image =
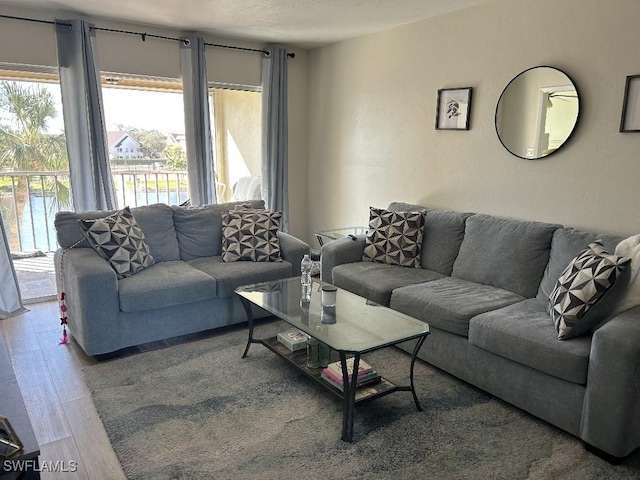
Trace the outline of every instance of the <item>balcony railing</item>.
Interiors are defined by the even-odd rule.
[[[35,250],[52,251],[58,248],[53,220],[57,212],[63,210],[73,210],[68,171],[14,171],[0,173],[0,207],[12,252],[26,252]],[[186,171],[163,170],[146,170],[118,169],[113,167],[112,174],[118,207],[128,206],[133,207],[158,203],[173,205],[179,204],[188,199],[187,176]]]

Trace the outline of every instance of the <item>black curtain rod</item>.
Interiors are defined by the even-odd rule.
[[[139,32],[105,28],[93,26],[93,28],[96,30],[114,33],[118,33],[131,35],[140,36],[143,42],[146,41],[146,37],[182,42],[188,45],[189,41],[188,39],[184,39],[166,36],[151,34],[144,32]],[[205,46],[209,46],[219,48],[231,49],[250,52],[262,53],[268,57],[271,53],[269,50],[256,49],[222,44],[209,43],[205,42]],[[57,22],[52,21],[5,15],[0,15],[0,18],[2,18],[40,23],[55,25]],[[287,53],[287,56],[291,58],[295,58],[295,53]],[[58,23],[71,27],[73,26],[70,24]]]

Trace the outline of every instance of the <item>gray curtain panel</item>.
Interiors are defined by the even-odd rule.
[[[187,164],[189,188],[191,205],[217,204],[212,143],[211,125],[209,109],[209,102],[204,39],[200,37],[193,36],[181,39],[181,60],[185,119],[185,130],[187,153]]]
[[[109,161],[97,54],[95,32],[92,25],[82,20],[56,20],[56,34],[58,62],[64,121],[72,191],[75,211],[107,210],[116,208],[116,201]]]
[[[262,70],[262,183],[263,197],[269,209],[282,212],[282,217],[281,230],[287,233],[289,224],[288,199],[288,127],[287,104],[287,51],[283,48],[271,47],[269,56],[265,55],[263,59]]]
[[[23,306],[17,279],[10,253],[10,249],[5,230],[4,222],[0,214],[0,319],[5,319],[11,316],[19,314],[27,310]]]

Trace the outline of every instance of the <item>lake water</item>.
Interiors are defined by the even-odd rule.
[[[22,244],[21,250],[26,252],[35,250],[52,251],[58,248],[54,226],[55,210],[54,197],[38,197],[34,196],[29,203],[25,204],[22,224],[20,229]],[[173,205],[182,203],[188,199],[188,192],[169,192],[151,193],[147,196],[144,192],[136,194],[137,206],[141,206],[156,203],[166,203]],[[129,206],[133,208],[135,204],[132,191],[126,198]],[[8,236],[11,227],[5,224]]]

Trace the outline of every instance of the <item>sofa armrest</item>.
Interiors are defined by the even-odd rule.
[[[354,240],[348,237],[337,239],[323,245],[321,249],[321,280],[332,284],[332,271],[335,266],[347,263],[359,262],[362,258],[366,242],[366,236],[359,236]]]
[[[583,411],[580,437],[589,444],[615,457],[624,457],[640,446],[640,307],[636,307],[615,317],[596,331],[593,336],[589,361],[588,376]]]
[[[293,267],[293,276],[301,276],[301,262],[304,255],[310,253],[310,246],[298,238],[283,232],[278,232],[281,254],[282,259],[291,263]]]
[[[94,355],[102,353],[100,345],[112,345],[119,336],[118,316],[119,312],[119,304],[118,281],[115,272],[108,263],[91,248],[75,248],[66,252],[63,259],[64,276],[63,281],[57,277],[58,289],[64,289],[67,308],[68,326],[71,333],[87,354]],[[60,265],[60,250],[56,254],[56,265]],[[60,277],[60,268],[56,268],[56,276]]]

